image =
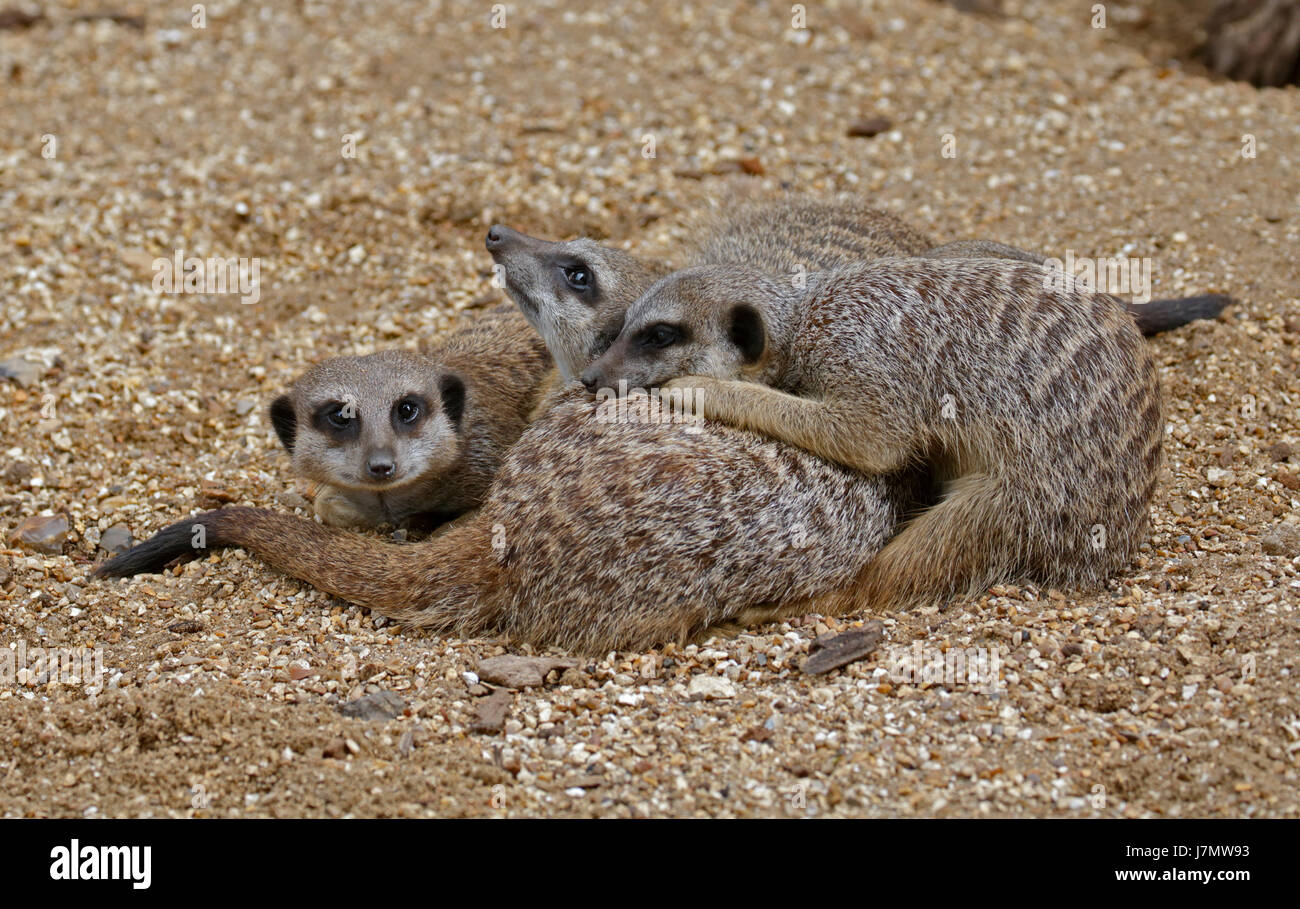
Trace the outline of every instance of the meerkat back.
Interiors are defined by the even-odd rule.
[[[856,200],[838,201],[799,196],[748,203],[703,231],[704,238],[691,257],[692,264],[741,264],[796,278],[799,274],[881,258],[916,256],[934,247],[933,241],[894,215]]]

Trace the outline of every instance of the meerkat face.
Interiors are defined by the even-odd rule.
[[[499,224],[490,229],[486,242],[508,294],[544,340],[565,380],[574,380],[582,368],[607,349],[620,330],[627,307],[653,283],[655,275],[651,268],[623,251],[599,245],[587,238],[557,243],[533,238]]]
[[[269,415],[279,437],[292,456],[295,470],[300,476],[342,488],[379,492],[398,489],[418,479],[448,470],[460,455],[466,393],[463,381],[455,374],[443,371],[422,357],[403,351],[386,351],[365,357],[337,358],[318,365],[298,379],[289,393],[274,400]]]
[[[767,284],[757,274],[737,267],[701,267],[678,272],[659,281],[629,308],[621,332],[607,351],[580,374],[587,389],[613,388],[622,380],[630,387],[652,388],[684,375],[705,375],[720,378],[739,378],[755,371],[770,344],[762,310]]]

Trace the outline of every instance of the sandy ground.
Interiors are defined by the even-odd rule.
[[[807,30],[792,31],[789,4],[512,3],[499,30],[486,3],[208,3],[206,28],[192,28],[188,3],[130,4],[145,22],[73,21],[77,6],[29,0],[47,19],[0,35],[0,360],[30,348],[53,349],[26,385],[0,381],[0,641],[12,648],[102,648],[103,692],[15,673],[0,686],[0,813],[6,816],[477,815],[1297,815],[1300,713],[1293,682],[1300,650],[1300,412],[1296,251],[1300,246],[1300,93],[1219,82],[1166,56],[1188,43],[1172,3],[1111,4],[1108,28],[1090,28],[1090,3],[1008,1],[1004,18],[969,15],[923,0],[807,4]],[[464,676],[502,645],[401,632],[235,553],[126,583],[88,580],[102,533],[121,524],[140,538],[180,515],[224,501],[303,508],[263,413],[268,398],[315,359],[429,339],[458,312],[497,301],[481,239],[494,220],[540,235],[593,234],[645,252],[678,247],[701,212],[736,178],[763,187],[860,194],[944,239],[980,236],[1061,254],[1150,257],[1157,297],[1224,289],[1243,301],[1219,321],[1187,327],[1153,342],[1170,403],[1167,461],[1149,544],[1129,573],[1098,594],[1005,588],[941,612],[776,624],[692,647],[591,659],[511,696],[503,732],[470,731],[487,689]],[[260,259],[261,300],[154,293],[151,261],[175,253]],[[901,679],[891,658],[915,646],[927,655],[983,648],[1002,660],[996,691],[956,679]],[[881,618],[887,643],[874,657],[822,677],[798,669],[819,633]],[[23,520],[64,514],[71,527],[45,554],[10,538]],[[384,690],[402,699],[395,719],[345,717],[342,703]],[[877,116],[893,124],[875,137],[849,137],[850,124]]]

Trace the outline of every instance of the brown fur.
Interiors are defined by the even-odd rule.
[[[292,458],[295,473],[319,485],[314,505],[319,518],[332,525],[368,527],[402,523],[421,514],[449,518],[481,504],[505,454],[523,432],[540,397],[540,383],[553,367],[545,345],[514,307],[502,304],[484,313],[425,349],[423,355],[390,349],[366,356],[333,358],[310,369],[270,405],[271,421]],[[398,400],[416,401],[422,414],[410,426],[394,423],[390,410]],[[363,465],[375,459],[391,462],[397,469],[392,477],[370,477]],[[344,431],[331,426],[322,416],[327,409],[341,410],[345,404],[350,418]]]
[[[689,426],[634,419],[605,423],[585,396],[571,393],[512,447],[482,508],[422,543],[398,545],[263,509],[229,508],[182,520],[100,567],[99,576],[126,576],[160,569],[175,557],[193,553],[199,525],[206,550],[239,544],[288,575],[404,623],[447,634],[493,635],[596,654],[618,649],[636,650],[688,638],[721,621],[770,613],[785,602],[805,600],[849,583],[891,534],[899,510],[887,485],[753,435],[712,424]]]
[[[863,472],[885,476],[922,464],[948,484],[940,501],[916,517],[863,572],[855,588],[821,599],[822,607],[892,609],[974,594],[992,584],[1023,578],[1050,585],[1093,586],[1127,563],[1141,540],[1159,465],[1163,421],[1156,368],[1133,323],[1109,296],[1078,292],[1060,272],[1012,261],[901,259],[814,275],[806,290],[741,267],[707,267],[682,271],[662,280],[631,307],[618,340],[582,376],[589,387],[691,388],[696,412],[740,428],[754,430]]]

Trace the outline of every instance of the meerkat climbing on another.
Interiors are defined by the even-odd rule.
[[[1156,368],[1134,323],[1111,297],[1077,291],[1042,267],[1008,260],[970,259],[930,260],[887,261],[815,274],[803,291],[760,271],[734,266],[692,268],[663,278],[629,309],[619,338],[581,377],[589,391],[620,383],[646,388],[682,386],[694,389],[694,406],[703,416],[764,434],[865,473],[884,476],[921,464],[944,485],[940,500],[911,521],[863,571],[857,595],[842,600],[886,610],[978,593],[992,584],[1020,579],[1051,585],[1094,586],[1128,562],[1140,542],[1161,459],[1162,412]]]
[[[513,308],[503,304],[450,334],[423,355],[403,350],[387,350],[366,356],[334,358],[312,367],[271,403],[269,415],[277,434],[291,456],[295,474],[321,485],[313,502],[317,516],[331,526],[373,527],[386,524],[401,525],[421,515],[444,521],[480,504],[505,454],[523,432],[536,401],[542,377],[552,364],[540,339]]]

